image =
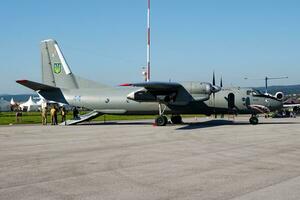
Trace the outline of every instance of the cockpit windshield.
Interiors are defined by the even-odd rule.
[[[247,95],[262,95],[262,94],[259,90],[255,89],[251,89],[253,90],[247,90]]]
[[[252,94],[255,95],[262,95],[262,94],[259,90],[253,89]]]

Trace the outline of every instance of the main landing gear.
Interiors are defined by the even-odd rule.
[[[252,115],[249,120],[250,124],[255,125],[257,125],[259,121],[257,116],[256,115]]]
[[[168,119],[164,114],[164,113],[166,109],[166,105],[161,105],[163,104],[159,103],[159,115],[155,120],[155,124],[158,126],[164,126],[168,123]]]
[[[158,126],[164,126],[168,123],[168,119],[165,115],[162,115],[158,116],[155,120],[155,124]]]
[[[182,117],[179,115],[173,115],[171,118],[171,122],[174,124],[182,124],[183,122],[182,121]]]
[[[164,126],[168,123],[168,119],[166,115],[164,115],[164,114],[166,107],[166,106],[161,104],[160,102],[159,104],[159,116],[157,116],[155,120],[155,124],[158,126]],[[174,124],[181,124],[182,122],[182,117],[179,115],[172,115],[171,118],[171,122]],[[163,105],[164,107],[164,108],[162,107]]]
[[[168,119],[167,116],[163,115],[158,116],[155,120],[155,124],[158,126],[164,126],[168,123]],[[171,120],[172,124],[182,124],[182,117],[179,115],[175,115],[171,117]]]

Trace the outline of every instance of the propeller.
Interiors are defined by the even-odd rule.
[[[221,87],[216,85],[215,80],[215,72],[213,72],[213,79],[211,89],[212,94],[213,92],[213,97],[215,93],[220,91],[221,89]]]
[[[213,102],[214,106],[213,104],[214,112],[214,117],[217,118],[215,107],[215,94],[216,90],[215,92],[216,87],[215,82],[215,73],[213,70],[213,82],[212,80],[214,90],[213,91]]]
[[[223,86],[222,76],[221,75],[220,84],[221,89]]]
[[[215,87],[215,72],[213,70],[213,81],[212,82]]]
[[[215,118],[217,118],[215,106],[215,93],[220,91],[221,90],[223,86],[222,78],[221,76],[220,82],[220,86],[217,86],[216,84],[215,77],[215,73],[213,70],[213,74],[212,87],[213,100],[214,114]]]

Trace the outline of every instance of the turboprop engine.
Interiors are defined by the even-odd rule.
[[[219,86],[213,85],[209,83],[201,82],[191,82],[191,86],[189,87],[185,85],[185,86],[188,90],[190,93],[195,94],[206,94],[211,95],[209,94],[215,93],[221,90],[221,88]]]
[[[199,82],[192,82],[190,88],[189,86],[188,90],[191,94],[193,98],[197,101],[204,101],[209,99],[211,94],[213,94],[221,90],[221,87],[215,85],[209,84],[211,83]]]

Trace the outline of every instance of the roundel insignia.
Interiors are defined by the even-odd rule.
[[[53,69],[54,73],[59,74],[61,71],[61,63],[54,63]]]

